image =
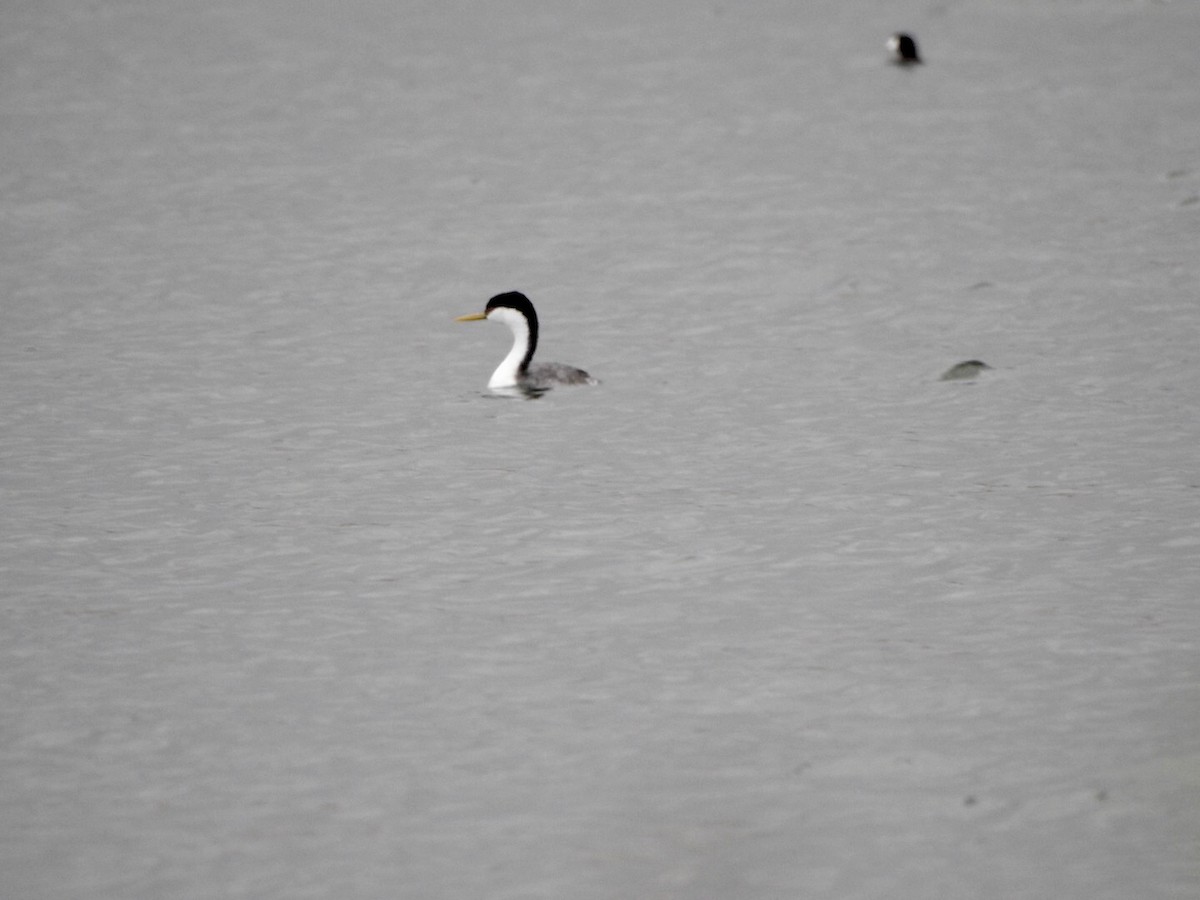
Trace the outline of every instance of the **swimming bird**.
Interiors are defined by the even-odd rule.
[[[888,39],[888,47],[893,56],[893,63],[902,66],[910,66],[922,63],[914,38],[907,33],[895,33]]]
[[[522,293],[514,291],[496,295],[489,299],[484,312],[458,316],[455,321],[466,322],[488,319],[502,322],[512,331],[514,340],[510,351],[493,373],[488,384],[489,389],[519,389],[527,393],[540,393],[557,385],[598,384],[597,380],[581,369],[559,363],[531,363],[538,342],[539,326],[537,314],[530,300]]]
[[[978,376],[983,371],[994,368],[979,360],[969,360],[956,364],[944,372],[939,380],[946,381],[972,379]]]

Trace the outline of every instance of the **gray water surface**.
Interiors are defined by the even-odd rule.
[[[0,872],[12,898],[1192,898],[1200,885],[1200,576],[1199,371],[1200,11],[1195,5],[1100,2],[922,5],[754,2],[730,9],[601,0],[539,9],[352,1],[326,13],[279,3],[47,3],[3,11],[0,373]],[[522,401],[490,397],[483,386],[509,344],[503,327],[451,321],[509,288],[528,292],[543,315],[543,357],[585,367],[604,383]],[[899,26],[917,34],[928,64],[912,72],[886,65],[885,38]],[[993,367],[967,382],[938,381],[949,365],[978,357]]]

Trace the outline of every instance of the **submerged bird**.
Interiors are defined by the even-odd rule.
[[[969,360],[958,363],[944,372],[939,380],[946,381],[972,379],[978,376],[983,371],[993,368],[981,360]]]
[[[906,33],[895,33],[888,39],[888,47],[893,56],[893,62],[898,65],[909,66],[922,63],[914,38]]]
[[[493,373],[488,384],[489,389],[508,389],[515,388],[532,393],[539,393],[558,385],[598,384],[597,380],[581,369],[559,363],[544,363],[532,364],[532,358],[537,347],[539,326],[536,312],[531,302],[523,293],[513,291],[496,295],[489,300],[484,312],[460,316],[455,321],[466,322],[488,319],[503,322],[512,331],[514,339],[511,350]]]

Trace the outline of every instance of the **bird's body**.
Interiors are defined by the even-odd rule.
[[[512,348],[493,373],[487,385],[492,390],[518,389],[529,393],[540,393],[558,385],[597,384],[597,380],[581,369],[559,363],[533,363],[532,359],[538,343],[539,324],[535,309],[527,297],[519,292],[509,292],[494,296],[488,302],[484,312],[460,316],[457,321],[497,320],[507,325],[514,335]]]
[[[940,380],[945,381],[963,380],[974,379],[983,371],[993,368],[981,360],[968,360],[954,365],[943,373]]]
[[[898,65],[907,67],[922,63],[914,38],[906,33],[896,33],[889,38],[888,47],[893,56],[893,62]]]

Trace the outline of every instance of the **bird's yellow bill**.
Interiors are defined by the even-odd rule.
[[[464,322],[483,320],[487,318],[486,312],[475,313],[456,317],[455,321]]]

